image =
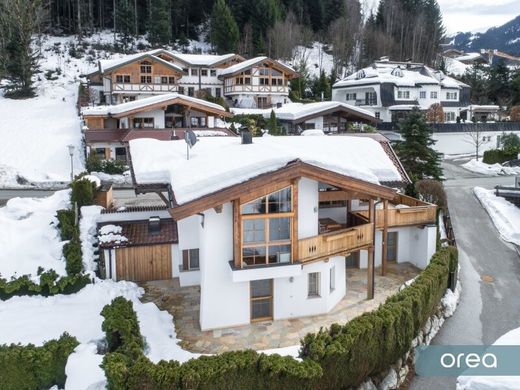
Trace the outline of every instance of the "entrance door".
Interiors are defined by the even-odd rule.
[[[272,320],[273,316],[273,283],[272,279],[268,279],[264,280],[250,281],[251,316],[251,322],[268,320]]]
[[[398,232],[388,232],[387,235],[387,261],[396,261],[397,259],[397,248],[398,236]]]

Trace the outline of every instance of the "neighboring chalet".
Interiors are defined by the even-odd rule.
[[[235,134],[226,129],[222,124],[222,119],[233,116],[221,106],[204,100],[173,93],[160,94],[116,105],[109,105],[82,108],[82,114],[86,128],[84,129],[87,154],[95,152],[103,159],[127,160],[126,145],[129,140],[140,138],[152,138],[162,140],[183,139],[185,129],[192,129],[198,137],[211,136],[234,136]]]
[[[261,137],[248,144],[248,137],[201,138],[190,152],[190,159],[186,160],[186,144],[182,141],[163,141],[144,139],[130,141],[131,165],[136,193],[157,192],[165,202],[167,208],[134,213],[135,223],[118,213],[102,215],[101,225],[114,224],[99,231],[115,232],[101,239],[102,267],[107,278],[139,281],[178,278],[181,286],[200,285],[200,328],[206,330],[236,326],[258,321],[284,319],[328,313],[342,300],[350,286],[346,267],[367,269],[367,299],[374,296],[375,266],[384,275],[390,262],[410,262],[421,268],[426,267],[436,247],[436,206],[399,194],[395,188],[404,186],[410,181],[389,145],[385,147],[381,141],[370,136],[338,136],[307,137]]]
[[[179,54],[160,49],[128,56],[115,60],[100,60],[96,71],[87,75],[89,88],[93,92],[91,98],[95,104],[118,104],[153,95],[174,92],[192,97],[202,97],[209,96],[225,98],[229,106],[246,107],[269,107],[288,102],[288,80],[299,76],[293,69],[277,61],[264,57],[258,57],[248,60],[236,54],[214,55],[192,54]]]
[[[271,115],[271,111],[274,111],[277,119],[277,124],[282,127],[284,134],[300,134],[304,131],[313,129],[322,130],[326,133],[340,133],[349,131],[349,123],[361,123],[376,124],[381,121],[376,118],[372,112],[355,106],[340,102],[332,101],[318,102],[305,104],[299,103],[291,103],[270,109],[244,109],[236,108],[232,109],[233,113],[238,114],[252,114],[261,115],[268,120]]]
[[[332,100],[343,102],[361,107],[374,113],[376,117],[384,122],[399,122],[412,110],[417,108],[422,111],[426,111],[435,103],[441,104],[444,110],[445,122],[455,122],[457,118],[461,116],[461,111],[470,104],[470,90],[469,86],[450,77],[439,71],[434,70],[420,63],[402,62],[395,62],[384,58],[366,68],[362,69],[335,83],[332,90]]]

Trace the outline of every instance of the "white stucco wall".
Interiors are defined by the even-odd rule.
[[[155,111],[150,111],[146,112],[138,113],[135,114],[135,118],[154,118],[154,128],[164,128],[165,126],[165,118],[164,111],[162,110],[153,110]],[[131,123],[130,126],[133,126],[133,123]]]
[[[225,203],[220,214],[211,209],[204,212],[204,228],[199,223],[201,293],[200,302],[200,325],[202,330],[214,329],[239,325],[249,323],[250,319],[249,282],[233,283],[232,278],[232,273],[229,263],[233,258],[233,231],[232,208],[231,203]]]
[[[433,139],[437,141],[433,147],[436,150],[447,155],[460,154],[475,154],[475,146],[470,135],[466,133],[433,133]],[[482,132],[480,136],[491,139],[479,147],[479,154],[481,154],[487,150],[493,149],[497,147],[497,137],[502,135],[502,132]],[[514,133],[520,136],[520,128],[519,131],[514,131]]]
[[[274,282],[273,294],[274,298],[273,307],[275,320],[321,314],[330,311],[345,295],[346,290],[345,275],[345,258],[340,256],[331,258],[328,262],[322,261],[303,266],[301,275],[290,278],[275,279]],[[313,272],[320,272],[320,297],[308,297],[308,274]],[[330,268],[335,267],[335,289],[330,292]]]
[[[305,178],[301,178],[298,185],[298,239],[306,238],[318,235],[319,226],[318,225],[318,209],[319,205],[318,182],[316,181]]]

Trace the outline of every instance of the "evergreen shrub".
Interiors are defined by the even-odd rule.
[[[484,152],[483,157],[483,162],[487,164],[497,164],[495,163],[501,164],[507,161],[513,160],[517,158],[517,151],[510,152],[512,151],[507,152],[503,150],[499,149],[492,149]]]

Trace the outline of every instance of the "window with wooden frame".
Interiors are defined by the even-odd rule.
[[[147,61],[144,61],[140,63],[140,73],[145,74],[151,74],[152,72],[152,65],[151,63]]]
[[[319,272],[315,272],[313,273],[309,273],[308,276],[308,297],[320,297],[320,274]]]
[[[264,280],[256,280],[250,282],[250,302],[251,306],[250,308],[251,312],[250,317],[252,322],[272,319],[273,313],[273,279],[266,279]]]
[[[116,75],[116,83],[130,83],[130,75]]]
[[[152,82],[152,76],[141,75],[140,78],[141,84],[151,84]]]
[[[173,76],[161,76],[161,84],[175,84],[175,77]]]
[[[140,117],[138,118],[134,118],[133,121],[133,127],[136,128],[154,128],[154,118],[144,118]]]
[[[254,265],[288,263],[292,262],[291,255],[291,245],[293,216],[294,216],[292,201],[292,187],[289,186],[278,191],[259,198],[246,203],[241,206],[241,219],[242,239],[241,252],[243,264],[250,266]]]
[[[199,270],[200,265],[199,262],[199,250],[200,249],[196,248],[195,249],[191,249],[183,250],[182,253],[183,262],[182,265],[182,271],[188,271]]]

